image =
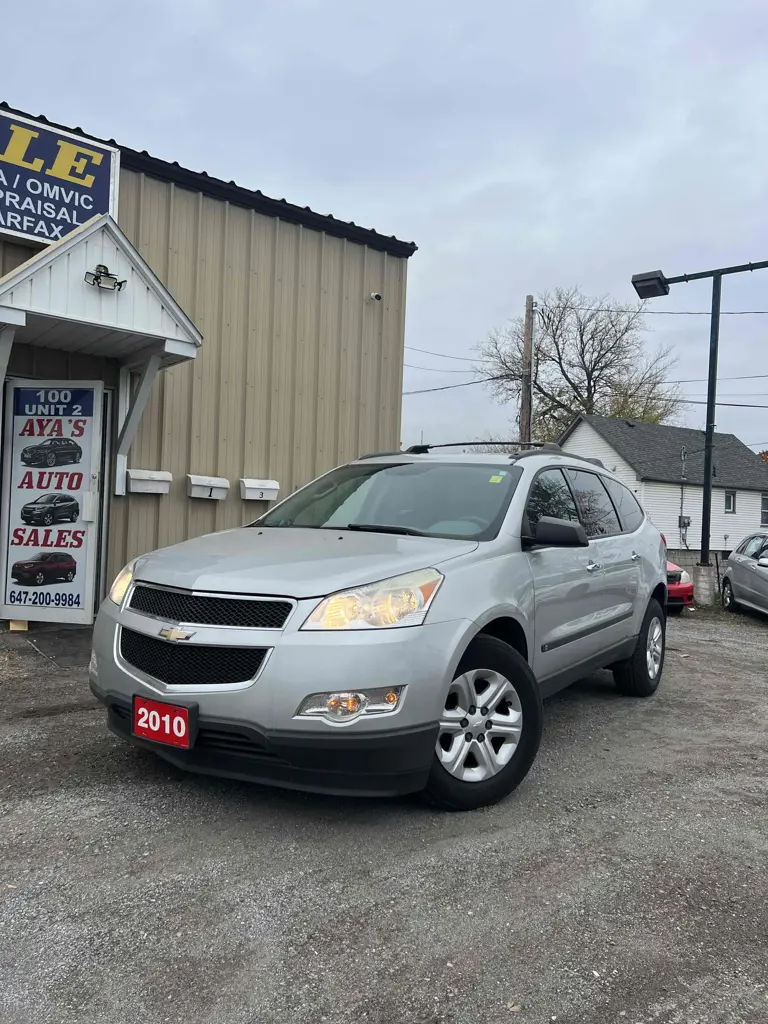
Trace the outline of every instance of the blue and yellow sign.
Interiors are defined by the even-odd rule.
[[[116,218],[120,151],[0,110],[0,233],[50,244],[61,239],[97,214],[109,213]]]

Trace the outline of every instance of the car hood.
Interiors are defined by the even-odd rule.
[[[301,598],[319,597],[347,588],[373,582],[413,570],[432,566],[477,549],[478,542],[470,541],[355,532],[326,529],[264,528],[237,528],[200,537],[143,556],[136,562],[134,579],[181,588],[236,593],[269,594]]]

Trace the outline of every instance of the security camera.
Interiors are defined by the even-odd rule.
[[[379,303],[382,299],[382,295],[380,293],[376,292],[372,292],[371,294],[370,292],[370,298],[375,301]]]

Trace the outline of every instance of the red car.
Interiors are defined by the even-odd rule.
[[[668,560],[667,565],[667,578],[668,588],[667,615],[680,615],[684,607],[691,607],[694,603],[694,589],[689,573]]]

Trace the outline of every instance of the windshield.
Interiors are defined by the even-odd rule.
[[[509,465],[422,462],[353,464],[339,468],[313,482],[251,525],[261,527],[354,529],[464,539],[486,540],[496,537],[521,474],[520,469]]]
[[[42,496],[30,503],[31,504],[51,504],[55,502],[56,498],[56,494],[48,494]]]

